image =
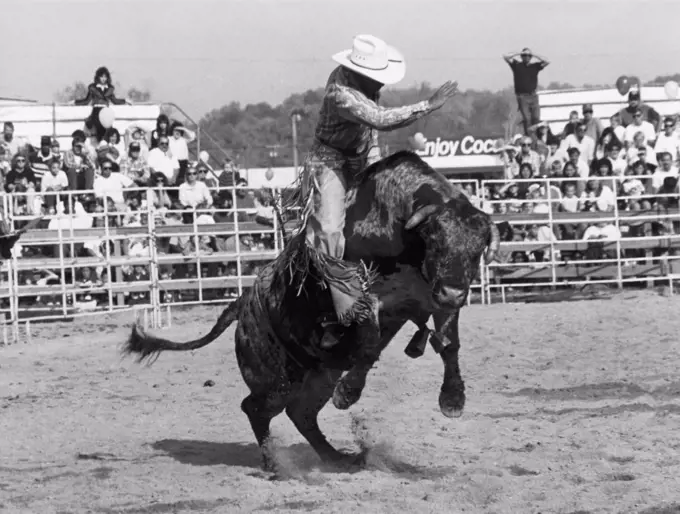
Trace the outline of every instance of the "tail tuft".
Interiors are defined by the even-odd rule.
[[[150,367],[158,358],[163,348],[158,344],[160,340],[145,333],[143,329],[136,323],[132,327],[131,334],[121,350],[124,356],[133,354],[137,354],[136,358],[136,362],[141,363],[145,361]]]

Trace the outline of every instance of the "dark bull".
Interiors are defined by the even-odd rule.
[[[177,343],[145,334],[135,326],[124,351],[137,354],[140,360],[153,358],[165,350],[185,351],[199,348],[212,342],[236,320],[235,347],[239,367],[250,392],[241,405],[262,448],[266,466],[272,464],[267,451],[271,419],[284,411],[321,458],[328,461],[355,463],[358,456],[341,453],[328,442],[318,426],[318,414],[331,398],[336,408],[347,409],[359,400],[368,374],[383,350],[409,320],[421,328],[406,349],[410,356],[421,354],[428,339],[444,363],[444,377],[439,397],[440,410],[448,417],[460,415],[466,399],[458,361],[459,348],[458,317],[485,248],[488,261],[492,259],[499,246],[498,232],[488,215],[475,208],[460,191],[413,153],[399,152],[369,167],[348,194],[346,230],[346,260],[373,266],[377,275],[370,289],[380,300],[379,333],[351,326],[337,345],[323,350],[319,343],[324,330],[321,322],[333,309],[329,291],[318,284],[303,233],[298,234],[287,244],[279,257],[263,269],[249,289],[223,312],[208,335],[188,343]],[[436,331],[432,334],[424,327],[432,315]]]

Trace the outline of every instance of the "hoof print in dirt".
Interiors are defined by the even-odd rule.
[[[614,481],[633,481],[637,478],[633,475],[628,473],[614,473],[607,476],[607,480]]]
[[[203,387],[213,387],[215,384],[216,383],[212,380],[207,380],[203,385]]]
[[[535,476],[539,474],[538,472],[527,469],[517,465],[513,465],[508,468],[510,472],[511,475],[516,476]]]
[[[537,447],[535,446],[540,445],[540,443],[536,443],[538,444],[536,445],[532,443],[528,443],[523,446],[518,448],[509,448],[510,451],[527,453],[532,451]]]

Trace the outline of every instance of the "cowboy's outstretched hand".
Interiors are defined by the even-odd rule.
[[[452,97],[458,92],[458,85],[457,81],[448,81],[439,88],[429,100],[430,106],[435,110],[440,108]]]

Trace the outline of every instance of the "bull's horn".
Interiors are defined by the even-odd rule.
[[[407,222],[405,226],[406,229],[409,230],[417,226],[423,222],[427,217],[435,213],[440,209],[440,205],[428,205],[418,209],[410,218]]]
[[[494,260],[498,251],[500,247],[500,234],[498,229],[495,223],[491,222],[490,229],[491,231],[490,236],[490,240],[485,256],[485,261],[488,265]]]

